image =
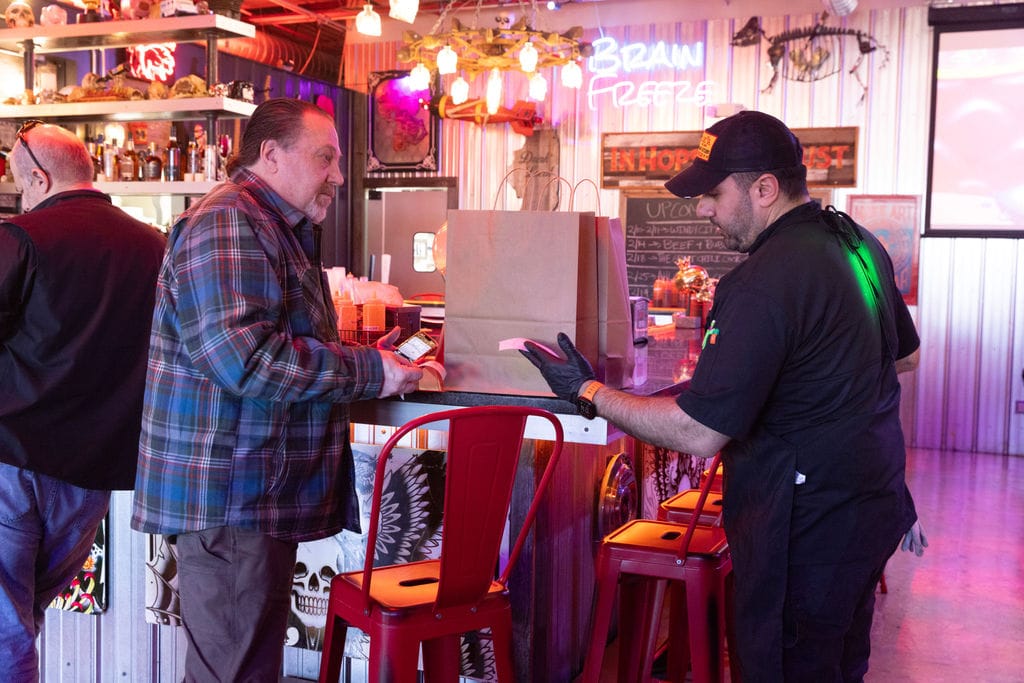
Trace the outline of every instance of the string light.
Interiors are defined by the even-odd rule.
[[[389,17],[411,24],[415,21],[419,7],[419,0],[390,0],[390,6]]]
[[[561,68],[561,81],[563,86],[577,89],[582,86],[583,78],[582,70],[578,62],[574,61],[570,61]]]
[[[547,81],[542,74],[536,73],[530,78],[528,87],[529,97],[535,101],[542,101],[546,98],[548,87]]]
[[[446,75],[455,73],[457,69],[458,59],[457,53],[452,49],[450,45],[446,45],[438,53],[436,59],[437,68],[440,75]]]
[[[412,69],[409,75],[409,82],[411,87],[415,90],[425,90],[430,87],[431,79],[431,73],[423,64],[419,64]]]
[[[363,9],[356,17],[355,23],[357,32],[370,36],[381,36],[382,32],[380,15],[375,12],[371,4],[364,4]]]
[[[461,104],[467,101],[469,97],[469,83],[460,75],[452,84],[450,88],[450,95],[453,104]]]
[[[519,62],[524,73],[533,73],[536,69],[539,56],[537,51],[531,42],[526,42],[520,50],[519,55]]]
[[[497,113],[501,103],[502,95],[502,81],[499,68],[495,67],[491,71],[487,81],[486,92],[486,104],[487,112],[492,115]]]

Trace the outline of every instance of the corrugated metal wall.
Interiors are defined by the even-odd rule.
[[[1018,315],[1024,286],[1024,248],[1019,240],[930,238],[921,240],[919,304],[914,310],[922,336],[922,368],[905,379],[905,425],[913,443],[922,447],[1015,454],[1024,454],[1024,416],[1012,414],[1011,403],[1024,399],[1024,388],[1018,379],[1024,362],[1024,315]],[[604,28],[600,34],[626,41],[707,42],[705,77],[718,83],[712,102],[735,102],[780,116],[794,127],[859,126],[858,187],[835,191],[832,203],[844,210],[848,194],[925,194],[926,178],[931,40],[924,7],[860,11],[841,24],[867,31],[890,49],[887,62],[879,52],[870,54],[860,73],[869,87],[865,97],[854,76],[843,73],[810,84],[780,80],[771,93],[761,93],[771,75],[764,46],[730,47],[731,36],[745,24],[747,18]],[[45,681],[169,681],[180,681],[185,644],[177,628],[146,624],[143,614],[145,590],[145,538],[127,528],[129,494],[117,494],[111,513],[109,556],[111,598],[108,612],[100,618],[50,611],[41,643]],[[589,107],[585,93],[567,90],[552,82],[546,116],[560,135],[562,173],[570,182],[600,178],[599,155],[602,132],[699,130],[710,124],[700,107],[687,103],[653,107]],[[500,186],[522,140],[505,126],[444,122],[440,176],[458,176],[462,208],[518,207],[512,189]],[[357,88],[369,71],[394,68],[394,43],[381,46],[354,46],[346,55],[346,82]],[[319,658],[317,653],[287,652],[286,674],[314,678]],[[814,15],[766,17],[762,25],[769,36],[814,23]],[[618,214],[619,192],[603,189],[599,194],[600,209],[609,216]],[[593,190],[580,190],[577,208],[598,208]],[[505,87],[518,87],[510,75]]]

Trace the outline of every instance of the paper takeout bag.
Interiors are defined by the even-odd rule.
[[[557,349],[557,333],[566,332],[580,351],[596,368],[599,350],[598,244],[595,215],[590,212],[565,212],[454,210],[448,212],[444,366],[447,372],[445,390],[551,396],[551,391],[536,368],[516,351],[499,351],[500,340],[525,336]]]
[[[596,221],[598,268],[598,327],[599,333],[598,364],[595,368],[597,376],[607,385],[618,388],[632,387],[635,355],[632,313],[630,305],[625,252],[625,236],[620,219],[597,216]]]

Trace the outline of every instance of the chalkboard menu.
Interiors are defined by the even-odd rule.
[[[704,267],[712,278],[719,278],[745,259],[747,255],[728,250],[716,229],[707,219],[698,217],[696,211],[698,200],[677,198],[666,193],[654,194],[629,194],[623,191],[623,215],[625,224],[627,274],[631,296],[652,297],[654,281],[659,277],[672,277],[677,270],[676,259],[689,256],[692,264]]]

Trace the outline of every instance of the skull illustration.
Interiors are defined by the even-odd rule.
[[[292,588],[292,612],[306,629],[307,648],[314,649],[319,648],[325,625],[329,591],[331,579],[336,575],[338,558],[336,542],[332,539],[324,539],[320,541],[302,543],[298,545]]]
[[[7,26],[11,28],[22,27],[32,27],[35,23],[35,19],[33,11],[30,5],[24,0],[13,0],[7,8],[5,16]]]

